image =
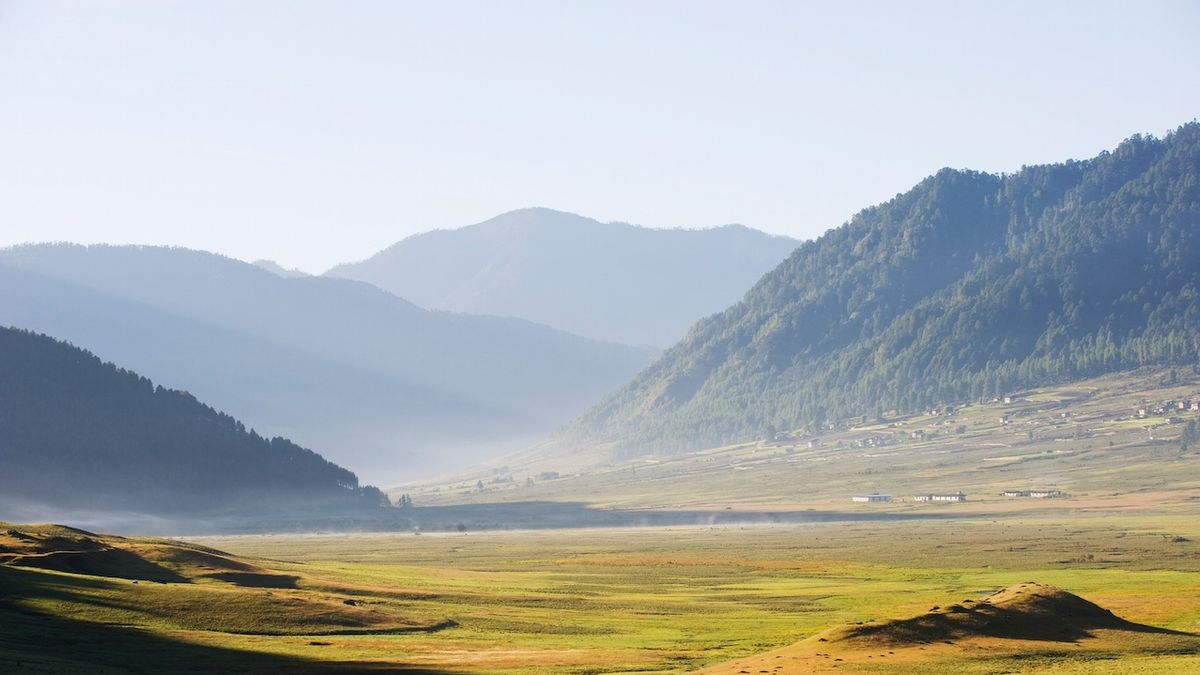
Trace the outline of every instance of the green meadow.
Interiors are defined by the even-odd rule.
[[[31,672],[62,672],[94,663],[116,669],[171,665],[171,669],[282,670],[366,669],[507,673],[683,672],[787,645],[834,625],[921,613],[934,605],[985,595],[1010,584],[1033,581],[1061,586],[1140,624],[1200,633],[1200,523],[1183,516],[1108,516],[1057,518],[973,519],[921,522],[496,532],[435,535],[389,534],[241,536],[200,541],[292,584],[231,583],[213,578],[192,562],[162,563],[187,581],[164,583],[32,569],[0,568],[6,602],[0,657]],[[50,653],[21,646],[31,639],[22,630],[49,637],[59,630],[72,648]],[[1102,668],[1080,672],[1129,672],[1115,662],[1052,656],[1057,667]],[[1165,662],[1200,667],[1200,654],[1136,655],[1149,671]],[[113,651],[114,641],[137,645],[135,650]]]

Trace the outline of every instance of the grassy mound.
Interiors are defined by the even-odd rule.
[[[1,525],[0,530],[0,564],[95,576],[166,583],[181,583],[207,578],[240,585],[279,588],[294,588],[298,577],[273,574],[253,564],[238,560],[221,551],[178,541],[161,539],[133,539],[110,535],[102,535],[78,529],[54,525]]]
[[[790,646],[710,666],[699,672],[711,675],[763,672],[784,675],[791,673],[957,673],[1030,672],[1038,665],[1112,663],[1127,657],[1179,657],[1179,664],[1194,665],[1193,656],[1200,653],[1200,636],[1133,623],[1096,604],[1054,586],[1030,582],[1011,586],[982,599],[934,607],[924,614],[908,618],[857,623],[829,629]],[[1117,664],[1094,672],[1142,672]]]
[[[1110,611],[1071,593],[1055,587],[1030,582],[1009,587],[979,601],[965,600],[960,604],[935,607],[925,614],[910,618],[852,625],[828,631],[820,637],[831,643],[862,642],[893,647],[983,637],[1026,640],[1074,641],[1091,636],[1095,629],[1111,629],[1142,632],[1168,632],[1163,630],[1130,622],[1116,616]]]

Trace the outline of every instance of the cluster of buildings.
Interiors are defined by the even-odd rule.
[[[955,493],[927,493],[914,495],[913,500],[919,502],[966,502],[966,495],[960,491]]]
[[[953,493],[923,493],[914,495],[910,498],[916,502],[966,502],[966,495],[960,491]],[[853,495],[850,501],[858,503],[867,503],[892,502],[893,498],[890,494],[872,493],[872,494]]]
[[[851,447],[856,448],[876,448],[883,447],[890,444],[889,438],[881,435],[876,435],[865,438],[855,440],[851,442]]]
[[[1173,412],[1182,412],[1186,411],[1195,412],[1200,412],[1200,399],[1193,399],[1189,400],[1167,401],[1155,406],[1144,405],[1137,408],[1137,417],[1144,418],[1153,415],[1159,416],[1171,414]]]
[[[1057,489],[1039,488],[1031,489],[1016,489],[1001,491],[1000,496],[1011,498],[1027,498],[1042,499],[1067,497],[1066,493]],[[918,502],[967,502],[967,495],[961,491],[950,493],[919,493],[911,496],[911,501]],[[851,501],[857,503],[870,503],[893,502],[893,496],[889,494],[879,493],[853,495]]]
[[[957,413],[957,409],[952,406],[940,406],[930,408],[925,412],[930,416],[952,416]]]
[[[1015,498],[1056,498],[1066,496],[1062,491],[1053,489],[1031,489],[1029,490],[1007,490],[1001,493],[1001,496]]]

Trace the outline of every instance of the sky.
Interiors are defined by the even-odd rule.
[[[246,260],[268,258],[312,272],[366,256],[412,233],[471,224],[512,209],[536,205],[655,227],[710,227],[733,222],[802,239],[815,237],[869,205],[888,199],[944,166],[994,171],[1093,155],[1135,133],[1163,134],[1200,114],[1200,2],[628,2],[172,1],[0,0],[0,246],[36,241],[166,244],[211,250]]]

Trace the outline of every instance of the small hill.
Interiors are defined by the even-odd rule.
[[[1028,664],[1028,657],[1091,658],[1103,653],[1108,659],[1119,654],[1193,652],[1200,649],[1200,636],[1143,625],[1122,619],[1097,604],[1054,586],[1030,582],[1010,586],[977,601],[971,599],[932,608],[924,614],[904,619],[870,621],[832,628],[785,648],[709,667],[702,673],[955,672],[956,663],[994,659],[996,672],[1009,672],[1007,668]]]
[[[937,404],[985,400],[1020,389],[1148,366],[1195,364],[1200,352],[1200,123],[1190,123],[1162,138],[1136,136],[1092,159],[1029,167],[1007,175],[944,169],[888,202],[862,210],[847,223],[802,246],[754,286],[739,303],[694,325],[685,338],[578,422],[562,440],[566,448],[607,444],[621,453],[670,452],[771,437],[779,430],[819,429],[829,421],[915,412]]]
[[[905,646],[984,637],[1025,640],[1073,641],[1092,636],[1092,631],[1098,628],[1145,632],[1165,632],[1153,628],[1125,621],[1102,607],[1057,587],[1033,583],[1025,583],[1006,588],[977,602],[972,600],[933,608],[927,613],[911,618],[868,623],[843,627],[829,631],[822,636],[829,644]]]
[[[86,351],[40,334],[0,327],[0,509],[16,508],[26,503],[90,515],[108,509],[164,516],[258,512],[265,510],[376,509],[386,501],[376,488],[360,487],[355,474],[286,439],[262,437],[237,420],[202,403],[188,393],[156,386],[148,379],[103,361]]]
[[[289,587],[294,585],[295,577],[271,574],[255,565],[237,560],[222,551],[174,540],[133,539],[111,535],[102,535],[79,529],[58,525],[20,525],[0,524],[0,564],[95,576],[174,583],[180,583],[205,578],[233,581],[247,579],[253,582],[245,585]]]
[[[709,229],[654,229],[622,223],[604,223],[578,215],[544,208],[527,208],[503,214],[481,223],[452,230],[437,230],[408,237],[364,261],[340,265],[327,272],[327,276],[366,281],[425,307],[460,312],[519,317],[596,339],[636,345],[668,346],[682,337],[690,324],[737,301],[762,275],[783,260],[800,242],[735,225]]]
[[[354,664],[324,663],[242,649],[222,649],[244,636],[293,636],[309,648],[329,645],[316,637],[382,635],[436,631],[452,628],[456,623],[421,606],[424,595],[388,587],[366,594],[362,588],[271,568],[278,563],[240,559],[225,552],[181,541],[121,537],[59,526],[0,523],[0,668],[8,672],[363,672],[375,669]],[[205,639],[180,641],[172,637],[179,632]]]

